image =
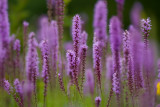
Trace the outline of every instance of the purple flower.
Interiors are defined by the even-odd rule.
[[[124,1],[126,0],[116,0],[117,4],[117,15],[120,21],[121,25],[122,27],[123,25],[122,26],[123,23],[123,11]]]
[[[68,74],[70,77],[72,82],[73,76],[73,72],[74,68],[75,64],[74,66],[75,56],[75,52],[71,50],[68,50],[66,54],[67,62],[67,66]]]
[[[120,85],[119,81],[120,81],[118,77],[117,79],[117,73],[115,73],[113,74],[113,78],[112,82],[113,80],[112,86],[113,84],[113,91],[117,94],[119,95],[120,93]]]
[[[57,68],[58,54],[59,45],[58,36],[58,29],[57,22],[55,21],[51,21],[50,26],[49,26],[46,40],[48,40],[49,49],[51,50],[52,61],[53,67],[53,71],[56,72],[57,72]]]
[[[132,71],[133,76],[134,84],[135,91],[139,91],[137,90],[143,87],[142,69],[140,68],[142,68],[142,64],[143,58],[142,60],[143,56],[143,47],[141,43],[141,35],[139,31],[132,26],[130,26],[129,30],[131,37],[130,35],[131,39],[130,38],[131,42],[131,54],[133,62],[132,64],[134,65],[132,65],[133,69],[132,67],[133,73]]]
[[[142,32],[144,36],[144,40],[145,48],[147,51],[148,45],[148,38],[151,28],[152,24],[151,26],[151,22],[150,18],[145,19],[147,20],[143,19],[141,21],[141,26]]]
[[[44,85],[45,83],[44,88],[44,102],[46,99],[47,89],[49,78],[49,51],[48,42],[46,41],[42,41],[40,45],[41,50],[42,54],[43,61],[42,72],[42,76],[44,80]]]
[[[101,62],[101,52],[102,54],[101,45],[100,46],[101,42],[95,42],[93,45],[93,68],[94,68],[97,79],[97,82],[100,89],[101,91],[101,72],[102,70],[101,65],[102,67]]]
[[[75,82],[73,83],[75,84],[77,89],[79,92],[80,94],[80,90],[78,80],[78,67],[80,62],[79,57],[76,61],[76,56],[74,51],[69,50],[66,55],[68,63],[68,68],[70,79],[71,77],[71,82]]]
[[[77,58],[78,57],[80,42],[81,28],[81,20],[79,15],[75,15],[73,18],[72,25],[72,34],[74,49],[76,57]]]
[[[85,93],[89,92],[92,96],[93,98],[94,92],[94,78],[93,73],[91,69],[87,69],[85,74],[86,78],[85,86],[84,87],[84,91]]]
[[[96,3],[94,13],[94,21],[93,25],[94,27],[94,31],[96,34],[97,39],[101,41],[106,42],[107,36],[106,30],[107,28],[107,15],[108,15],[106,3],[105,1],[100,0]]]
[[[9,82],[7,81],[9,80],[4,80],[4,88],[8,93],[9,95],[11,92],[12,87],[11,87]]]
[[[160,58],[157,63],[158,65],[158,79],[160,79]]]
[[[29,34],[28,46],[28,50],[26,58],[26,68],[27,78],[29,82],[33,83],[34,94],[35,98],[35,102],[37,105],[37,101],[36,88],[36,81],[37,77],[39,74],[39,61],[38,57],[37,48],[38,44],[35,38],[34,37],[35,34],[32,32]]]
[[[87,39],[88,35],[84,30],[81,34],[81,44],[87,44]]]
[[[16,39],[14,43],[13,49],[17,51],[17,53],[20,52],[20,40]]]
[[[27,106],[30,107],[31,107],[32,104],[30,103],[32,100],[31,101],[32,97],[32,93],[34,88],[32,83],[29,81],[25,81],[23,84],[23,93],[25,94],[23,94],[26,99],[25,99],[27,103],[28,101]]]
[[[125,32],[124,30],[123,37],[123,49],[124,59],[125,67],[125,71],[127,71],[128,84],[131,95],[133,94],[133,63],[132,62],[133,60],[131,54],[132,56],[131,51],[131,46],[130,33],[126,30]]]
[[[29,25],[30,24],[26,21],[24,21],[23,24],[24,27],[28,27]]]
[[[106,70],[107,68],[106,76],[107,82],[108,80],[112,81],[112,77],[114,72],[113,71],[113,64],[112,57],[108,57],[106,60]]]
[[[18,79],[15,79],[14,84],[15,89],[18,94],[19,94],[21,102],[19,103],[23,104],[23,91],[22,86]]]
[[[81,28],[81,20],[79,15],[75,15],[73,18],[72,23],[72,32],[73,44],[75,53],[75,57],[74,66],[73,75],[74,81],[78,91],[79,91],[80,94],[80,92],[78,80],[78,75],[79,61],[79,54],[80,42]]]
[[[80,63],[81,77],[81,81],[82,79],[81,84],[81,88],[83,91],[83,85],[85,77],[85,73],[86,63],[86,59],[88,46],[85,44],[83,45],[81,45],[80,48]]]
[[[144,36],[149,36],[149,35],[151,28],[152,24],[151,26],[151,22],[150,18],[145,19],[147,20],[143,19],[141,21],[142,32],[144,33]]]
[[[101,99],[101,97],[96,97],[95,100],[96,107],[100,107]]]
[[[120,50],[121,40],[121,34],[122,36],[121,31],[120,22],[118,18],[119,17],[113,16],[110,20],[110,31],[109,29],[110,33],[110,37],[111,47],[113,53],[113,55],[115,50],[118,51]]]
[[[114,16],[110,19],[110,34],[111,46],[113,61],[113,67],[114,71],[113,78],[113,90],[116,94],[117,98],[118,103],[120,99],[119,100],[120,88],[120,75],[121,71],[120,62],[120,53],[121,37],[121,25],[119,20],[118,17]]]
[[[6,54],[6,50],[3,49],[3,46],[1,36],[0,39],[0,70],[1,68],[0,77],[0,81],[2,82],[4,78],[4,63]]]
[[[142,10],[142,5],[138,2],[136,2],[133,7],[130,14],[130,18],[132,23],[135,28],[139,28],[140,26],[140,21],[141,15],[140,17]]]
[[[26,36],[28,36],[27,32],[28,34],[28,29],[29,23],[25,21],[23,23],[23,43],[24,55],[25,57],[26,47],[28,39],[28,37]]]
[[[37,49],[36,49],[38,44],[37,43],[36,39],[34,37],[35,34],[32,32],[29,34],[28,46],[28,50],[26,58],[26,69],[28,80],[33,81],[35,80],[33,79],[36,79],[39,73],[38,70],[39,70],[38,65],[39,64],[38,57]]]
[[[37,33],[38,37],[39,42],[40,41],[48,39],[47,38],[48,28],[49,26],[48,17],[42,16],[41,18],[40,16],[39,23],[39,28]]]
[[[65,93],[66,93],[63,81],[60,73],[58,73],[58,79],[61,90]]]
[[[116,0],[116,2],[122,5],[123,5],[125,0]]]
[[[8,11],[7,13],[8,9],[8,0],[1,0],[0,5],[0,37],[2,40],[3,48],[6,49],[8,48],[9,44],[9,40],[10,38],[9,39],[10,33],[10,29],[9,25],[10,27],[8,16]]]
[[[20,42],[17,38],[14,43],[13,49],[16,51],[16,59],[15,63],[18,68],[19,66],[19,62],[20,56],[19,58],[20,54],[20,45],[21,47]]]
[[[61,45],[61,41],[63,37],[63,31],[64,17],[64,0],[56,0],[55,2],[56,4],[56,8],[55,6],[56,11],[56,15],[58,27],[59,37],[59,41]],[[54,0],[52,0],[52,1],[53,1]]]
[[[22,87],[18,79],[15,79],[14,83],[15,89],[17,93],[22,94]]]

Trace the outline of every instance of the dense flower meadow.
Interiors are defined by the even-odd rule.
[[[87,41],[92,41],[90,38],[93,35],[88,35],[83,26],[84,22],[79,14],[73,16],[71,31],[72,43],[68,42],[64,43],[63,39],[64,27],[63,29],[64,21],[64,12],[65,6],[63,0],[55,0],[53,5],[53,0],[47,0],[46,3],[48,7],[48,16],[40,18],[39,24],[40,26],[38,30],[34,32],[29,32],[29,23],[25,21],[23,23],[23,39],[19,40],[16,36],[10,34],[10,24],[8,16],[8,0],[0,0],[0,94],[1,92],[0,103],[1,107],[70,107],[160,107],[160,60],[158,60],[157,49],[155,43],[150,41],[151,36],[150,33],[152,27],[150,18],[141,19],[141,4],[136,2],[131,11],[131,24],[128,29],[124,29],[123,20],[123,12],[124,0],[116,0],[117,6],[117,15],[113,16],[108,20],[108,11],[107,6],[109,5],[106,0],[97,0],[94,10],[93,30],[94,28],[93,43],[92,47],[87,46]],[[56,18],[52,17],[55,12]]]

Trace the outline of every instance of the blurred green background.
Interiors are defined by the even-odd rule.
[[[30,24],[30,32],[31,30],[36,32],[38,28],[38,23],[40,16],[48,14],[47,13],[47,9],[46,0],[9,0],[9,14],[11,30],[11,34],[13,34],[17,35],[18,38],[21,38],[22,34],[22,22],[25,20],[29,22]],[[94,6],[97,0],[64,0],[65,2],[65,22],[64,26],[65,30],[64,35],[64,40],[68,40],[71,38],[70,33],[70,29],[72,18],[75,14],[79,14],[83,17],[81,18],[85,17],[86,23],[85,28],[89,35],[89,39],[88,42],[89,46],[91,46],[93,34],[93,25],[92,27],[93,18]],[[125,0],[124,13],[124,28],[126,29],[130,23],[130,12],[132,7],[135,2],[139,2],[142,4],[143,8],[142,16],[143,18],[150,17],[152,21],[152,27],[151,36],[150,38],[155,40],[158,43],[160,43],[160,37],[158,36],[160,33],[160,21],[157,19],[160,19],[160,11],[159,4],[158,0]],[[108,0],[108,17],[109,19],[112,15],[116,15],[116,4],[115,0]]]

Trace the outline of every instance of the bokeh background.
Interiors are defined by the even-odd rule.
[[[21,39],[22,33],[22,22],[25,20],[29,22],[30,24],[30,31],[37,31],[38,27],[39,18],[43,15],[47,15],[47,7],[46,0],[9,0],[9,15],[11,30],[11,34],[15,34],[17,37]],[[89,35],[88,45],[91,46],[93,34],[93,18],[94,6],[97,0],[64,0],[65,2],[65,9],[64,34],[64,41],[67,41],[71,39],[71,35],[70,30],[72,18],[75,14],[80,14],[84,20],[85,22],[85,28]],[[124,14],[123,18],[124,22],[124,27],[126,30],[130,23],[130,12],[135,2],[139,2],[141,3],[143,7],[142,18],[145,18],[150,17],[152,21],[152,29],[150,39],[156,41],[160,46],[160,36],[159,38],[160,32],[160,19],[160,11],[159,0],[125,0],[124,10]],[[108,17],[109,19],[112,15],[116,15],[116,4],[115,0],[107,0],[108,4]]]

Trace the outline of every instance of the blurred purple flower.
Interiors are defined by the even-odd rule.
[[[17,54],[20,52],[20,40],[18,39],[16,39],[14,43],[13,49],[16,50]]]
[[[87,94],[89,92],[92,96],[93,98],[94,92],[94,78],[93,73],[91,69],[87,69],[85,73],[86,79],[86,81],[84,87],[84,93]]]
[[[116,0],[116,2],[122,5],[123,5],[125,0]]]
[[[130,38],[131,42],[131,54],[133,62],[132,65],[133,63],[133,69],[132,67],[133,73],[132,71],[134,83],[135,88],[134,86],[136,93],[138,90],[139,89],[143,87],[143,82],[142,71],[141,67],[142,69],[143,54],[143,47],[141,43],[141,36],[140,32],[131,25],[129,28],[129,30],[131,37],[130,35],[131,39]]]
[[[96,33],[96,37],[99,41],[103,41],[103,45],[105,43],[107,39],[107,35],[106,31],[107,27],[107,16],[108,14],[106,2],[102,0],[98,0],[98,1],[95,6],[94,15],[94,21],[93,25],[94,27],[94,33]]]
[[[81,44],[87,44],[87,41],[88,35],[84,30],[81,34]]]
[[[10,37],[9,39],[10,33],[10,26],[8,16],[8,0],[1,0],[0,5],[0,37],[2,41],[2,44],[4,49],[8,49],[9,43],[9,41]]]
[[[93,67],[95,71],[95,74],[97,79],[97,83],[101,91],[101,72],[102,70],[101,65],[102,67],[101,62],[101,55],[102,51],[101,46],[100,47],[101,42],[95,42],[93,45]]]
[[[15,89],[17,93],[22,94],[23,92],[22,91],[22,87],[18,79],[15,79],[14,84]]]
[[[118,17],[114,16],[110,19],[110,35],[111,49],[112,51],[113,65],[114,72],[113,77],[113,90],[116,94],[117,98],[118,103],[120,99],[119,100],[120,90],[120,75],[121,71],[120,60],[120,54],[121,38],[121,25]]]
[[[66,54],[67,61],[67,65],[68,75],[70,76],[71,80],[72,82],[73,80],[73,72],[74,68],[75,64],[74,66],[75,56],[75,52],[71,50],[68,50]]]
[[[32,32],[29,34],[28,46],[28,50],[26,58],[26,71],[28,80],[33,81],[31,82],[36,81],[33,79],[36,79],[39,73],[39,72],[38,69],[39,71],[38,64],[39,64],[38,57],[37,49],[36,49],[38,44],[37,43],[36,39],[34,37],[35,34]]]
[[[4,80],[4,89],[9,93],[7,94],[11,94],[11,91],[12,87],[11,87],[9,82],[7,81],[9,80]]]
[[[140,23],[141,15],[140,17],[142,10],[142,5],[138,2],[137,2],[133,5],[130,15],[131,21],[134,27],[139,29],[140,25]]]
[[[36,83],[37,77],[39,74],[39,61],[38,57],[37,48],[38,44],[35,38],[34,37],[35,34],[32,32],[29,34],[28,45],[28,50],[26,58],[26,68],[27,78],[29,82],[33,83],[33,89],[35,98],[35,102],[37,105],[37,101],[36,88]]]
[[[83,91],[83,85],[85,77],[86,65],[86,59],[88,46],[85,44],[84,44],[80,46],[80,63],[81,77],[81,88]]]
[[[42,54],[43,63],[42,70],[42,75],[45,86],[44,84],[44,102],[46,100],[47,90],[48,83],[49,79],[49,51],[48,42],[47,41],[43,41],[40,43],[40,47]]]
[[[101,99],[101,97],[96,97],[95,100],[96,107],[100,107]]]

